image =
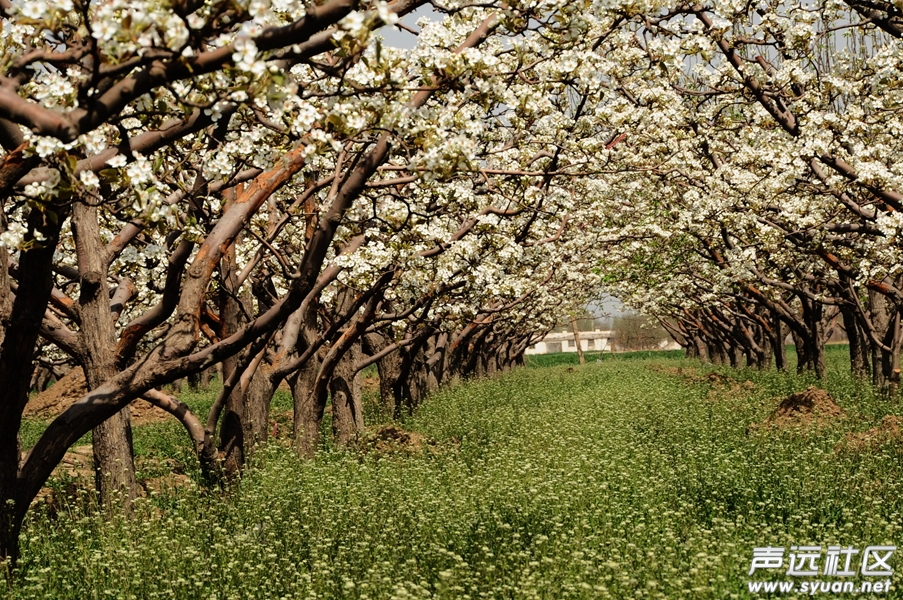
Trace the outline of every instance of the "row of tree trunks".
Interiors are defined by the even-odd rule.
[[[842,278],[817,293],[803,287],[794,289],[788,297],[771,300],[759,294],[752,294],[741,302],[694,311],[683,311],[662,322],[672,337],[684,347],[686,356],[735,367],[768,368],[773,364],[778,370],[789,368],[784,342],[789,333],[796,348],[798,373],[811,372],[821,379],[826,375],[825,345],[839,328],[845,331],[849,345],[850,372],[858,379],[868,380],[883,393],[894,397],[899,393],[903,331],[901,320],[903,301],[895,292],[900,281],[871,282],[865,291],[855,289],[848,276]],[[824,295],[829,288],[833,296]]]
[[[191,437],[203,467],[212,473],[217,462],[215,438],[222,417],[218,446],[228,470],[239,471],[256,439],[264,439],[266,427],[259,433],[274,385],[263,386],[256,394],[255,374],[261,363],[255,359],[294,312],[318,298],[339,267],[326,264],[345,215],[392,152],[396,132],[378,131],[374,140],[349,140],[348,157],[338,159],[332,188],[323,210],[316,210],[287,292],[268,303],[259,301],[255,316],[233,314],[234,306],[241,307],[241,281],[230,281],[230,249],[265,202],[300,173],[308,161],[307,145],[299,142],[268,170],[250,169],[245,179],[222,182],[200,182],[205,194],[234,190],[222,214],[204,223],[209,226],[201,244],[182,239],[171,254],[160,302],[124,327],[110,362],[105,349],[107,334],[94,329],[86,340],[66,328],[46,327],[45,319],[60,321],[47,310],[54,284],[53,261],[61,227],[71,209],[69,196],[59,206],[34,204],[29,213],[17,281],[8,281],[5,270],[0,277],[9,282],[10,314],[4,314],[4,336],[0,356],[0,482],[0,557],[17,559],[19,530],[27,509],[70,446],[89,431],[127,415],[127,404],[139,397],[150,398],[177,417]],[[304,380],[307,396],[323,404],[329,391],[348,392],[345,404],[351,418],[337,422],[351,424],[341,435],[351,437],[361,422],[355,400],[356,367],[350,369],[343,360],[346,353],[352,353],[372,321],[385,283],[381,277],[374,289],[361,293],[354,310],[320,328],[309,357],[276,360],[269,383],[273,384],[319,360],[314,380]],[[19,451],[18,434],[32,376],[39,331],[86,363],[91,389],[50,424],[24,460]],[[204,424],[186,406],[157,388],[241,355],[231,366],[223,365],[224,390]],[[112,320],[107,285],[112,278],[107,269],[79,260],[80,302],[66,312],[68,325],[79,325],[81,304],[95,308],[97,322]],[[128,141],[125,151],[151,152],[176,140],[211,127],[208,138],[214,148],[230,119],[226,118],[217,126],[197,110],[186,124],[172,125],[163,139],[157,134]],[[352,7],[335,1],[310,13],[293,27],[291,45],[329,30]],[[39,159],[23,159],[7,141],[2,198],[8,198],[13,185],[40,163]],[[451,78],[437,72],[428,85],[412,96],[406,107],[415,111],[453,83]],[[460,53],[482,44],[500,23],[493,12],[454,51]],[[208,305],[213,277],[218,271],[221,285],[219,332],[212,332]],[[112,466],[99,465],[104,482],[109,475],[110,490],[134,486],[126,482],[118,486],[115,466],[128,470],[127,460],[114,461]],[[125,227],[120,246],[127,246],[142,230],[145,224],[132,222]],[[127,418],[114,426],[117,448],[128,448]],[[308,49],[318,54],[333,49],[328,43],[316,43]],[[111,114],[133,99],[127,92]],[[267,36],[273,51],[286,45]],[[146,80],[149,92],[164,79]],[[113,253],[97,254],[108,266]],[[412,10],[418,3],[404,3],[400,11]],[[210,344],[200,342],[202,334],[210,338]]]

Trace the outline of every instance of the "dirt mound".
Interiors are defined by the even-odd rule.
[[[47,389],[30,399],[25,408],[24,416],[48,420],[60,414],[85,394],[87,390],[82,367],[76,367]],[[135,400],[130,405],[132,421],[133,425],[141,425],[154,422],[159,422],[170,418],[168,413],[143,400]]]
[[[844,413],[828,392],[814,386],[811,386],[804,391],[793,394],[783,399],[775,410],[761,423],[751,425],[751,428],[797,429],[827,425],[836,420],[845,417]]]
[[[140,488],[139,495],[146,496],[150,496],[173,492],[181,488],[192,486],[192,481],[190,477],[182,473],[171,473],[167,475],[140,480],[138,483]]]
[[[54,417],[62,412],[86,393],[85,378],[81,366],[72,369],[58,381],[45,390],[29,400],[25,409],[24,416],[48,419]]]
[[[745,396],[758,387],[754,382],[747,380],[742,381],[742,382],[721,376],[723,379],[714,380],[710,376],[711,388],[706,398],[708,401],[717,401]]]
[[[374,452],[380,454],[417,453],[422,451],[428,446],[432,446],[436,443],[421,434],[404,430],[394,425],[385,425],[372,430],[364,432],[360,437],[357,443],[357,448],[364,452]]]
[[[144,400],[139,399],[134,401],[130,405],[130,412],[133,425],[142,425],[150,423],[159,422],[172,418],[170,414]]]
[[[654,364],[647,367],[651,370],[673,376],[679,376],[694,380],[697,377],[698,369],[694,367],[686,367],[680,366],[680,367],[657,365],[659,364]]]
[[[653,365],[651,369],[668,375],[681,377],[689,384],[706,384],[710,386],[706,399],[710,401],[716,401],[743,396],[758,387],[755,383],[749,380],[739,381],[727,375],[713,371],[701,375],[695,367],[676,367]]]
[[[891,441],[903,441],[903,418],[893,415],[886,415],[878,426],[863,432],[848,432],[840,443],[835,447],[835,451],[849,450],[854,451],[860,451],[872,449]]]
[[[714,385],[730,385],[738,381],[724,374],[713,372],[709,372],[704,376],[695,378],[698,381],[703,382],[707,382]]]

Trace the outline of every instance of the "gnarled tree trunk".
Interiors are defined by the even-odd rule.
[[[20,464],[20,446],[19,433],[23,411],[28,399],[29,386],[33,369],[33,357],[44,314],[53,288],[52,262],[60,231],[60,225],[66,215],[58,212],[56,219],[52,219],[35,207],[29,214],[26,240],[33,243],[31,248],[22,252],[19,264],[18,288],[10,310],[3,313],[3,341],[0,350],[0,461],[0,557],[8,557],[14,561],[19,557],[19,532],[30,501],[18,480]],[[35,241],[33,231],[39,231],[44,239],[43,243]],[[3,301],[3,308],[8,307],[8,298]]]
[[[75,239],[80,282],[79,311],[81,322],[79,336],[86,382],[89,390],[98,387],[117,372],[115,353],[116,343],[115,327],[110,309],[110,295],[107,280],[108,262],[105,248],[100,237],[97,208],[76,202],[73,208],[72,226]],[[93,430],[93,448],[96,483],[102,504],[108,507],[120,504],[128,510],[135,497],[137,488],[132,445],[129,408],[125,407]]]
[[[364,423],[361,390],[361,374],[354,370],[361,357],[360,342],[355,342],[343,355],[338,361],[330,379],[329,390],[332,406],[332,426],[335,442],[339,445],[345,445],[352,441],[363,431]]]

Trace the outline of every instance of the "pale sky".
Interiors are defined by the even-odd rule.
[[[384,27],[377,32],[384,38],[386,46],[405,49],[409,49],[414,47],[416,43],[416,36],[402,29],[395,27]],[[401,19],[401,22],[412,29],[419,31],[420,28],[415,23],[422,17],[428,17],[432,20],[440,20],[444,16],[435,11],[431,6],[427,5],[419,8]]]

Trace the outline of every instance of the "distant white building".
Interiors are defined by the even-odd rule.
[[[567,332],[565,333],[550,333],[541,341],[529,347],[524,351],[527,355],[577,351],[573,333]],[[609,340],[612,336],[612,331],[597,330],[580,332],[581,346],[584,351],[603,351],[610,350]]]
[[[560,333],[550,333],[541,341],[529,347],[524,351],[526,355],[546,354],[564,352],[576,352],[577,350],[572,331]],[[593,331],[581,331],[579,334],[583,351],[613,351],[610,342],[614,334],[612,330],[597,330]],[[672,340],[663,340],[659,345],[659,350],[671,350],[680,349],[679,345]]]

